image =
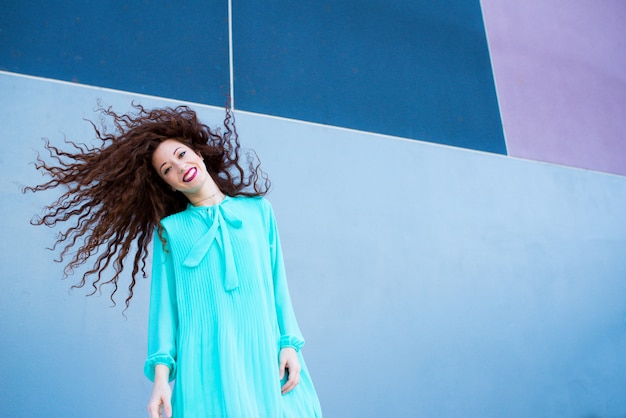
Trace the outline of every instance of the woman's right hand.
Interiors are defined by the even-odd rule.
[[[163,364],[158,364],[155,369],[155,376],[152,394],[147,408],[149,413],[150,418],[172,418],[172,413],[171,398],[172,392],[169,383],[169,368]]]

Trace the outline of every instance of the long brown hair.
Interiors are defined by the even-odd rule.
[[[117,114],[110,108],[99,108],[102,130],[91,122],[100,145],[92,147],[66,139],[66,143],[72,150],[63,150],[53,145],[46,139],[45,146],[54,162],[47,162],[38,155],[35,167],[51,177],[49,181],[33,187],[25,187],[24,191],[36,192],[60,187],[65,190],[57,200],[43,209],[43,214],[32,219],[31,224],[52,226],[72,220],[76,221],[57,235],[57,240],[53,248],[64,245],[57,262],[63,262],[72,255],[64,270],[65,277],[96,255],[95,262],[73,287],[80,288],[89,283],[93,288],[92,295],[107,283],[113,286],[110,298],[115,305],[114,296],[118,290],[118,281],[127,259],[132,256],[133,266],[125,304],[128,308],[139,271],[145,278],[148,249],[154,232],[162,218],[186,209],[188,201],[183,194],[174,191],[158,176],[151,163],[152,154],[160,143],[167,139],[178,140],[201,154],[210,174],[222,192],[230,196],[260,196],[266,194],[270,186],[269,179],[260,168],[259,160],[253,151],[241,152],[232,112],[227,106],[223,125],[226,130],[212,129],[199,121],[195,112],[186,106],[148,110],[139,104],[133,104],[135,113]],[[103,274],[108,267],[113,267],[113,277],[104,279]],[[111,121],[114,128],[113,133],[107,130],[106,121]]]

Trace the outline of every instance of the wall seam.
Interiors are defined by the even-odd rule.
[[[233,48],[232,23],[232,0],[228,0],[228,32],[229,54],[229,71],[230,93],[230,106],[233,111],[235,108],[234,85],[234,71]]]

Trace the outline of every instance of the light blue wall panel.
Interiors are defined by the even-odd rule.
[[[312,323],[307,325],[311,365],[330,416],[401,417],[495,417],[616,416],[626,411],[623,389],[626,379],[624,314],[626,310],[626,221],[622,215],[626,199],[625,178],[445,147],[365,135],[359,133],[247,116],[238,117],[242,138],[254,137],[258,150],[276,180],[273,199],[277,204],[292,280],[297,280],[296,306],[313,308]]]
[[[295,307],[307,342],[305,353],[327,417],[491,417],[618,416],[626,411],[625,385],[626,239],[626,178],[418,142],[401,140],[238,112],[238,126],[243,143],[256,149],[275,186],[269,197],[277,213]],[[134,98],[149,106],[171,102],[0,73],[0,139],[1,143],[0,220],[3,233],[0,250],[0,353],[1,359],[0,414],[16,416],[142,417],[151,387],[142,374],[148,282],[142,283],[125,320],[105,297],[84,298],[82,291],[67,292],[70,282],[59,281],[61,269],[44,248],[53,241],[53,231],[29,226],[28,220],[52,195],[20,195],[18,186],[42,180],[30,165],[43,135],[58,143],[65,133],[71,139],[92,135],[82,117],[92,117],[97,97],[123,111]],[[223,110],[200,107],[202,119],[218,125]]]

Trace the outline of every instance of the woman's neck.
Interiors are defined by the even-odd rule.
[[[198,193],[191,196],[187,196],[190,202],[194,206],[211,206],[219,204],[224,199],[225,195],[221,191],[217,190],[210,193],[201,193],[203,194]]]

